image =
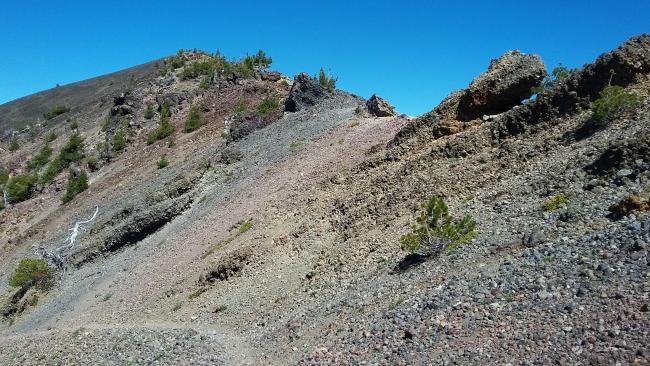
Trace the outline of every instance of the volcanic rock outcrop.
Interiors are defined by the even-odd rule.
[[[374,116],[381,117],[394,116],[395,114],[394,108],[389,102],[374,93],[366,103],[366,107],[369,113]]]
[[[293,113],[314,105],[326,98],[331,92],[325,88],[316,80],[306,73],[301,73],[296,76],[288,97],[285,103],[285,109]]]

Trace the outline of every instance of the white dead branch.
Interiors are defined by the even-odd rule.
[[[69,229],[70,235],[63,246],[58,247],[51,252],[41,246],[36,249],[36,253],[41,256],[52,265],[64,271],[65,252],[73,249],[77,238],[80,232],[85,232],[89,229],[83,225],[91,223],[97,216],[99,209],[97,205],[93,215],[88,219],[76,222],[73,227]]]

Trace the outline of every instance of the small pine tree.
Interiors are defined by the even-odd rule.
[[[164,104],[161,111],[160,115],[160,119],[159,126],[156,130],[152,131],[147,137],[147,143],[152,144],[157,141],[165,138],[171,135],[175,130],[175,126],[171,122],[171,114],[168,105]]]
[[[6,184],[6,190],[9,202],[14,203],[25,201],[31,197],[36,184],[38,180],[38,177],[34,175],[18,175],[10,178]]]
[[[154,114],[153,106],[151,104],[147,104],[146,111],[145,109],[144,117],[145,119],[149,119],[153,118]]]
[[[203,125],[203,120],[201,117],[198,106],[191,106],[185,123],[184,130],[186,132],[191,132],[197,129]]]
[[[336,86],[337,78],[332,77],[331,75],[327,75],[322,67],[320,68],[318,80],[321,86],[332,92],[335,90]]]
[[[600,94],[600,98],[594,101],[593,106],[593,117],[595,121],[600,122],[618,117],[626,113],[632,112],[634,110],[641,104],[641,98],[631,93],[626,92],[623,87],[614,85],[616,86],[606,86]]]
[[[400,241],[402,249],[414,252],[424,250],[432,254],[441,252],[448,253],[454,250],[465,241],[475,236],[475,222],[471,217],[466,216],[459,220],[455,219],[449,214],[447,205],[442,198],[433,195],[422,207],[421,215],[416,219],[416,224],[412,225],[412,232],[401,237]]]
[[[88,188],[88,176],[86,172],[82,170],[78,173],[71,169],[69,175],[67,188],[66,192],[62,198],[62,203],[64,204],[70,201],[78,194],[84,191]]]
[[[117,131],[113,137],[112,145],[112,149],[114,153],[118,154],[122,152],[123,152],[126,147],[127,143],[127,132],[125,128],[123,128],[118,131]]]
[[[14,152],[18,150],[19,150],[20,146],[16,138],[15,137],[11,139],[9,145],[9,151],[13,153]]]
[[[46,143],[39,152],[39,153],[30,160],[27,165],[27,168],[32,171],[38,171],[42,167],[46,165],[50,158],[52,154],[52,148],[50,148],[48,143]]]
[[[54,268],[50,267],[44,259],[23,258],[19,263],[13,274],[9,279],[9,285],[13,287],[22,287],[26,286],[30,287],[34,286],[45,287],[50,284],[54,272]]]
[[[53,131],[50,131],[45,137],[46,144],[47,143],[51,142],[55,140],[56,140],[57,136]]]
[[[84,155],[84,140],[79,133],[74,133],[70,138],[68,142],[64,146],[61,150],[59,156],[65,168],[69,163],[81,160]]]
[[[162,155],[158,161],[157,162],[157,168],[160,169],[167,167],[169,164],[169,162],[166,156],[167,155]]]

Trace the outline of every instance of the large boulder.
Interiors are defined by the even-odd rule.
[[[545,66],[538,55],[527,55],[516,50],[508,52],[497,59],[492,60],[487,71],[473,80],[469,87],[461,94],[458,102],[457,119],[461,121],[469,121],[487,115],[502,113],[521,103],[525,99],[530,97],[532,88],[539,85],[547,74]]]
[[[317,104],[327,97],[331,92],[325,88],[316,80],[307,73],[299,73],[295,78],[288,97],[285,102],[285,110],[291,112],[295,112]]]
[[[375,94],[373,94],[370,99],[366,103],[366,108],[370,114],[378,117],[382,117],[393,116],[396,114],[393,106],[389,102]]]

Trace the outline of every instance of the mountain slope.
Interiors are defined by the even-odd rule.
[[[76,116],[87,146],[112,141],[121,128],[129,133],[126,151],[112,156],[90,175],[90,187],[65,205],[60,205],[65,176],[61,173],[52,185],[38,186],[33,198],[2,210],[3,256],[0,289],[5,293],[0,358],[7,364],[356,364],[594,363],[647,363],[650,342],[648,310],[648,250],[650,223],[646,214],[650,176],[650,155],[646,145],[650,135],[650,36],[638,36],[520,104],[543,76],[535,56],[512,52],[498,60],[466,90],[454,93],[432,112],[412,120],[404,116],[371,117],[363,99],[341,91],[332,91],[304,74],[289,82],[279,74],[263,71],[247,77],[239,71],[185,78],[193,62],[220,62],[217,57],[194,52],[183,54],[185,65],[137,84],[107,105]],[[468,214],[477,221],[477,236],[447,255],[435,252],[408,255],[398,244],[419,213],[420,205],[433,195],[444,197],[454,217]],[[63,249],[56,284],[46,292],[32,287],[21,293],[5,284],[20,258],[56,252],[69,236],[68,226],[91,217],[96,207],[98,213],[72,247]],[[618,84],[641,99],[635,108],[594,126],[592,107],[602,88]],[[42,143],[20,135],[21,150],[1,159],[17,175]],[[164,114],[163,105],[169,106],[176,131],[168,138],[148,144],[148,137]],[[297,112],[283,111],[282,103],[264,115],[259,110],[276,98],[301,100]],[[197,106],[205,123],[196,131],[182,132],[191,108]],[[54,147],[58,149],[72,132],[61,126]],[[155,163],[165,153],[171,165],[160,170]],[[148,105],[156,106],[154,119],[143,117]],[[630,196],[638,197],[639,207],[627,205]],[[484,116],[476,110],[498,111],[496,115]],[[72,168],[85,169],[84,162],[75,162]]]

